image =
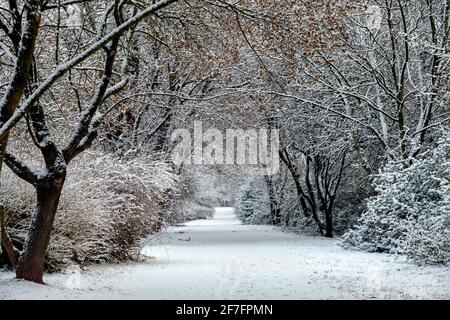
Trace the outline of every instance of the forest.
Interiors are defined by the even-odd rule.
[[[218,207],[232,207],[241,230],[263,230],[293,241],[330,244],[343,255],[354,254],[369,258],[395,257],[411,268],[431,268],[440,274],[440,296],[449,299],[450,219],[450,0],[14,0],[0,0],[0,274],[41,284],[73,267],[85,270],[98,265],[118,266],[142,261],[154,238],[187,222],[235,219]],[[0,297],[8,298],[7,288],[16,284],[0,275]],[[194,233],[182,239],[186,252],[195,241]],[[288,256],[296,260],[295,246]]]

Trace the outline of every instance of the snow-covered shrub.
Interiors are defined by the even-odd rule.
[[[419,263],[445,263],[450,262],[450,139],[442,141],[436,149],[406,168],[399,164],[389,163],[374,179],[375,188],[378,194],[369,199],[367,209],[362,215],[355,228],[344,235],[343,240],[343,246],[356,247],[363,250],[379,252],[402,253]]]
[[[57,268],[75,262],[81,264],[124,261],[133,258],[141,240],[147,237],[150,233],[159,231],[166,222],[167,213],[165,203],[166,192],[177,192],[178,178],[173,172],[169,164],[147,157],[137,157],[131,153],[120,159],[109,154],[100,154],[96,151],[85,154],[70,165],[57,214],[46,261],[48,268]],[[15,177],[6,169],[2,178],[3,183],[0,196],[4,199],[8,218],[8,226],[13,238],[22,242],[25,237],[34,202],[34,193],[32,188]]]
[[[424,160],[423,177],[427,176],[433,186],[433,190],[436,201],[433,206],[431,204],[425,214],[420,214],[417,218],[416,223],[411,225],[406,237],[407,249],[407,254],[416,261],[420,263],[446,263],[450,262],[450,137],[440,145],[436,150],[432,159]]]
[[[179,191],[177,197],[173,199],[170,209],[171,209],[170,223],[172,224],[199,219],[205,219],[212,216],[214,212],[214,205],[216,201],[215,194],[210,193],[215,190],[212,187],[207,175],[203,175],[204,172],[199,172],[190,168],[186,168],[179,173],[180,185]]]
[[[181,200],[176,200],[174,206],[170,209],[173,213],[170,222],[172,224],[195,220],[200,219],[206,219],[212,216],[213,212],[214,212],[214,208],[208,204],[203,203],[192,199],[179,199]]]
[[[261,178],[254,178],[240,188],[236,196],[236,213],[243,223],[248,224],[271,224],[272,220],[269,207],[267,191],[264,183]]]
[[[257,196],[255,190],[249,187],[250,186],[245,186],[241,191],[238,197],[238,208],[237,212],[241,220],[245,223],[252,219],[255,209],[255,204],[257,200]]]

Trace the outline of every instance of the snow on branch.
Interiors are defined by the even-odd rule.
[[[36,184],[39,178],[37,174],[22,161],[9,152],[6,152],[5,157],[5,162],[8,167],[18,176],[22,179],[33,185]]]
[[[49,75],[21,105],[9,119],[3,125],[0,129],[0,141],[6,137],[8,133],[21,119],[35,102],[58,80],[74,67],[84,61],[93,54],[102,48],[113,39],[118,37],[124,32],[141,21],[145,18],[159,10],[177,1],[178,0],[162,0],[155,3],[149,7],[136,14],[136,15],[124,22],[116,28],[108,33],[81,53],[76,56],[64,64],[58,66],[53,73]]]

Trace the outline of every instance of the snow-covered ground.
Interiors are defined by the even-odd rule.
[[[144,249],[144,253],[155,258],[149,261],[137,264],[94,266],[85,271],[71,270],[64,274],[46,275],[46,286],[15,280],[12,272],[0,272],[0,299],[192,299],[345,299],[360,298],[364,299],[397,298],[401,299],[422,298],[450,299],[450,268],[438,267],[420,267],[407,263],[401,258],[388,255],[350,251],[338,247],[335,240],[286,233],[268,226],[241,225],[231,208],[217,208],[214,219],[194,221],[182,226],[172,228]]]

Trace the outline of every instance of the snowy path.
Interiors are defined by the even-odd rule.
[[[214,219],[194,221],[180,227],[173,227],[143,251],[155,258],[149,262],[116,266],[95,266],[81,273],[50,275],[46,277],[47,287],[15,280],[11,272],[0,272],[0,299],[11,298],[43,299],[47,298],[76,299],[300,299],[401,298],[450,298],[450,269],[439,267],[416,267],[390,255],[364,253],[345,250],[337,246],[335,240],[303,236],[282,232],[271,227],[241,225],[231,209],[217,209]]]

